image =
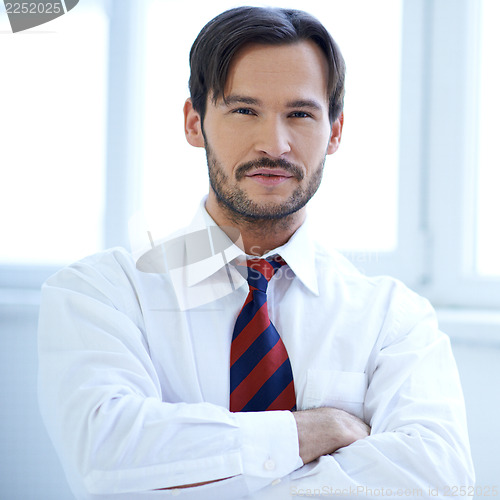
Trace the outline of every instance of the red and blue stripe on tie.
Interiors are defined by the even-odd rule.
[[[272,260],[258,259],[248,259],[245,265],[235,267],[248,279],[249,293],[237,319],[234,329],[231,347],[230,364],[230,410],[234,412],[276,410],[296,410],[295,391],[291,366],[286,349],[276,329],[269,318],[267,304],[267,287],[269,281],[280,267],[285,264],[284,260],[279,257]]]

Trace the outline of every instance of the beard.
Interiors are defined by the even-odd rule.
[[[304,175],[301,169],[292,163],[282,159],[274,160],[265,157],[238,166],[235,172],[236,183],[232,184],[219,162],[211,150],[205,137],[205,145],[210,184],[219,204],[230,218],[235,221],[244,220],[248,222],[265,221],[276,221],[284,219],[303,208],[317,191],[321,183],[326,155],[311,175],[310,179],[304,185],[300,185],[304,179]],[[242,180],[247,172],[259,167],[266,168],[274,168],[284,170],[291,174],[299,181],[299,185],[285,201],[277,202],[257,203],[250,198],[244,190],[238,187],[237,182]]]

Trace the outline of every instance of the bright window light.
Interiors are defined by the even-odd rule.
[[[398,177],[402,4],[401,0],[385,0],[381,3],[370,0],[311,0],[306,4],[301,0],[272,1],[273,6],[303,9],[318,17],[330,31],[342,50],[347,66],[344,133],[339,151],[327,159],[324,180],[310,207],[312,217],[328,244],[344,250],[393,251],[397,245]],[[179,1],[151,0],[148,12],[147,25],[145,126],[144,131],[144,214],[147,226],[156,240],[189,223],[199,202],[208,189],[208,177],[204,151],[190,147],[184,140],[182,106],[188,94],[188,56],[191,44],[205,23],[224,10],[235,6],[234,1],[217,0],[197,3],[195,12],[189,2]],[[169,29],[165,29],[165,22],[174,18],[186,22],[169,22]]]
[[[107,60],[107,41],[108,33],[107,16],[100,7],[80,7],[46,25],[12,35],[6,15],[0,19],[0,50],[2,57],[2,74],[0,81],[1,116],[0,123],[0,162],[2,173],[0,185],[1,240],[0,249],[0,264],[63,264],[102,249],[105,164]]]
[[[498,28],[498,23],[500,19],[500,2],[496,0],[483,0],[482,5],[481,69],[480,74],[480,88],[479,125],[478,134],[479,140],[477,198],[477,234],[476,269],[479,274],[485,276],[500,276],[500,248],[499,225],[498,219],[500,214],[500,151],[498,145],[498,127],[500,112],[500,67],[498,63],[498,49],[500,45],[500,32]]]

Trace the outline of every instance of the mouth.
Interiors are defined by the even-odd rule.
[[[270,169],[262,168],[246,174],[245,177],[264,185],[272,186],[280,184],[294,177],[292,174],[284,170],[280,169]]]

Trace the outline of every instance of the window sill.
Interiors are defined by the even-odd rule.
[[[439,323],[441,330],[448,334],[452,342],[456,344],[466,344],[480,346],[486,346],[500,348],[500,312],[496,311],[475,309],[461,309],[441,308],[436,310]]]

